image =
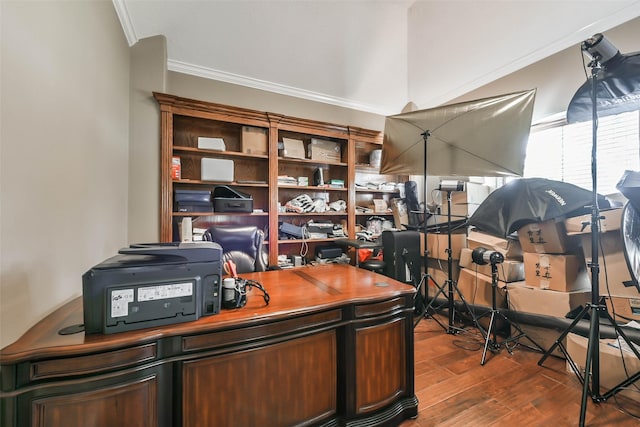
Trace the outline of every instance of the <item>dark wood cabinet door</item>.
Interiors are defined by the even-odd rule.
[[[267,346],[183,363],[183,427],[214,426],[268,426],[272,427],[298,425],[311,421],[324,419],[336,413],[337,370],[336,331],[332,330]]]
[[[157,404],[158,386],[158,376],[151,376],[144,379],[92,391],[41,398],[33,400],[31,404],[32,416],[32,426],[41,427],[156,427],[158,410]]]
[[[356,388],[355,392],[356,400],[356,413],[360,414],[377,410],[389,404],[407,392],[407,344],[405,338],[406,318],[396,318],[388,322],[366,327],[356,328],[355,358],[356,370]]]

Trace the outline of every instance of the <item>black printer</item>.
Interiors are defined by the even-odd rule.
[[[137,244],[120,250],[119,254],[93,267],[83,275],[83,301],[85,333],[115,333],[188,321],[219,313],[222,269],[222,247],[215,242],[183,242],[179,243]]]

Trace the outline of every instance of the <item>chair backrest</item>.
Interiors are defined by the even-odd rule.
[[[267,255],[264,249],[264,233],[255,226],[211,226],[204,234],[203,239],[219,243],[222,247],[223,251],[223,260],[233,260],[236,265],[238,273],[258,272],[267,270]]]
[[[409,224],[403,224],[408,230],[416,230],[423,226],[424,218],[424,211],[419,201],[417,189],[417,183],[414,181],[407,181],[405,184],[405,199],[407,208]]]

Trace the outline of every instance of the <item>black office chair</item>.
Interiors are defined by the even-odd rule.
[[[408,224],[403,224],[407,230],[418,230],[424,227],[424,207],[420,204],[417,191],[417,183],[414,181],[407,181],[405,184],[405,201],[408,214]]]
[[[261,272],[267,270],[268,260],[268,255],[264,249],[264,233],[255,226],[212,226],[203,234],[203,240],[213,241],[219,243],[223,250],[223,261],[231,260],[235,262],[237,269],[237,273]]]

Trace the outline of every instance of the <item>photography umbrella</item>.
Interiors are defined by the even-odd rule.
[[[473,176],[522,176],[526,147],[529,135],[535,95],[535,89],[526,91],[390,116],[386,117],[380,174],[415,174]]]
[[[556,218],[565,218],[589,214],[593,196],[591,191],[569,183],[541,178],[520,178],[508,183],[494,191],[483,201],[467,222],[482,231],[500,237],[506,237],[525,225],[530,223],[544,221]],[[609,207],[609,203],[603,195],[599,195],[598,203],[600,207]]]
[[[385,124],[380,173],[389,174],[424,175],[424,201],[426,206],[427,194],[426,175],[491,176],[522,176],[535,96],[535,89],[526,91],[390,116],[386,117]],[[452,276],[452,250],[447,250],[448,279],[425,310],[425,314],[436,298],[445,288],[449,306],[448,333],[454,333],[455,308],[454,290],[466,306],[466,301],[456,286]],[[451,248],[451,210],[448,209],[448,247]],[[429,289],[422,284],[429,278],[426,274],[417,285],[417,289]],[[424,234],[427,239],[427,213],[425,208]],[[424,251],[424,266],[426,270],[428,251]],[[450,205],[451,191],[447,191],[447,200]]]

